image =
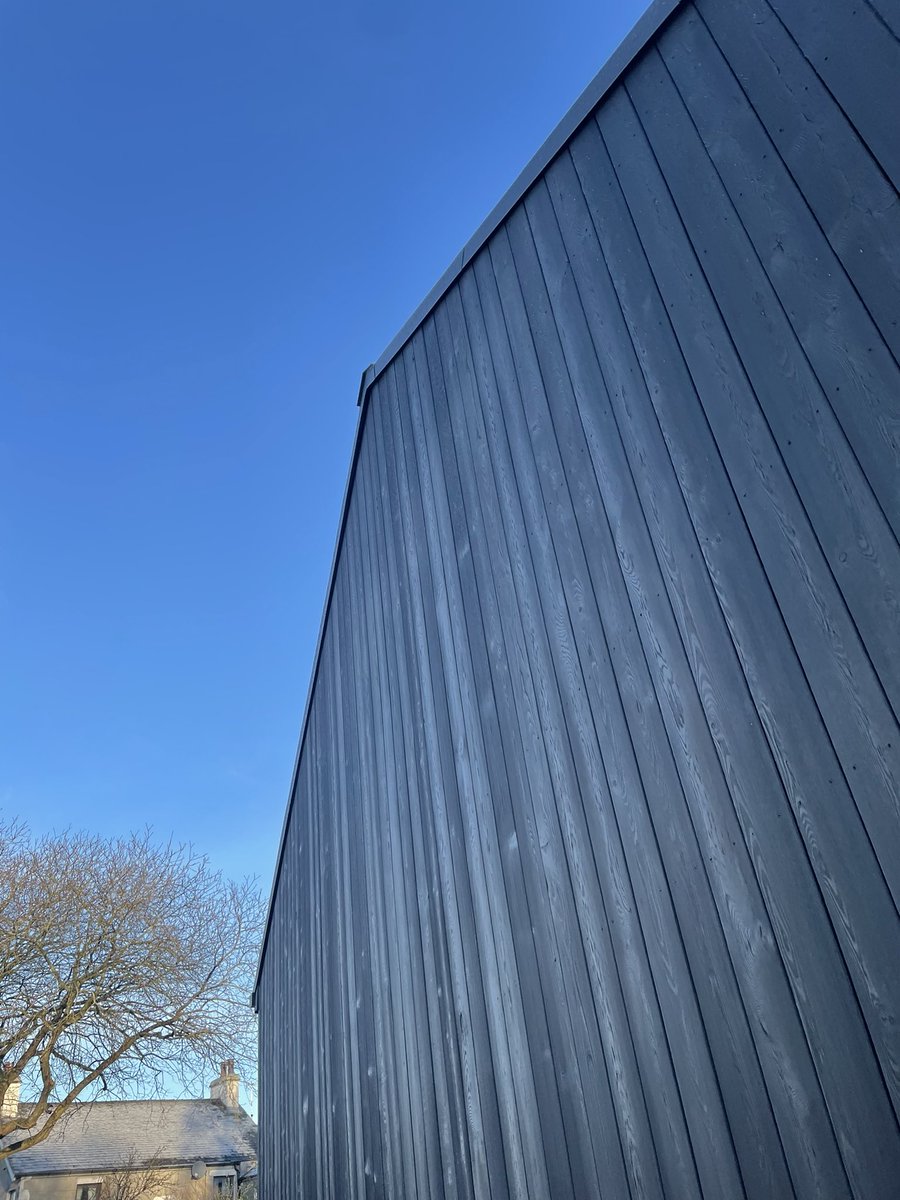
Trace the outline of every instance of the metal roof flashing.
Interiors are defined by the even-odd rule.
[[[375,375],[375,368],[374,364],[370,364],[363,372],[361,377],[357,399],[357,407],[361,408],[365,400],[368,390],[374,381]]]
[[[360,410],[319,633],[270,894],[266,923],[251,1000],[254,1010],[258,1012],[257,996],[283,857],[286,837],[296,786],[297,772],[307,730],[312,698],[318,673],[323,639],[329,613],[351,492],[371,388],[467,266],[580,127],[591,115],[606,95],[685,1],[681,0],[654,0],[556,127],[376,361],[362,372],[357,401]]]

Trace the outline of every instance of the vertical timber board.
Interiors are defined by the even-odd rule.
[[[900,1177],[900,212],[900,137],[890,100],[900,78],[900,21],[894,0],[701,0],[659,3],[653,32],[558,139],[529,184],[459,259],[431,306],[383,365],[370,370],[254,996],[260,1024],[260,1177],[262,1198],[552,1200],[556,1198],[886,1200]]]

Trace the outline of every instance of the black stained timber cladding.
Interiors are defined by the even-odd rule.
[[[363,382],[360,426],[255,993],[260,1022],[260,1175],[263,1200],[287,1197],[566,1198],[887,1200],[900,1193],[900,211],[898,200],[900,25],[894,0],[696,0],[667,10],[568,122]]]

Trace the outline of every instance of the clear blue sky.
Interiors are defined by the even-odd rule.
[[[241,0],[0,0],[0,808],[26,816],[36,830],[72,825],[111,833],[145,825],[192,842],[231,874],[257,873],[268,890],[308,681],[351,446],[359,373],[380,352],[638,17],[643,0],[556,0],[542,4]]]

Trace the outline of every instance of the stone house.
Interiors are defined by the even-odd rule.
[[[0,1162],[0,1196],[8,1200],[205,1200],[222,1195],[235,1199],[256,1184],[257,1125],[239,1102],[239,1080],[231,1061],[222,1063],[219,1077],[211,1083],[209,1099],[95,1101],[74,1106],[45,1141]],[[3,1104],[19,1104],[18,1094],[8,1091]]]

